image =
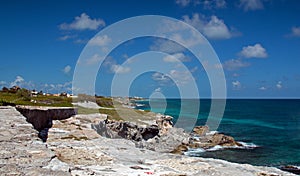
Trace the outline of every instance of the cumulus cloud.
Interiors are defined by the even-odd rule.
[[[71,70],[71,66],[69,65],[68,65],[64,67],[63,71],[65,74],[69,74]]]
[[[233,81],[232,84],[234,90],[238,90],[241,89],[242,86],[240,82],[238,81]]]
[[[170,77],[166,75],[158,72],[156,72],[152,74],[152,79],[156,81],[163,82],[168,82],[172,79],[168,78]]]
[[[112,66],[111,64],[111,71],[114,73],[119,74],[123,74],[128,73],[132,70],[128,67],[125,67],[117,64],[113,64]]]
[[[182,85],[186,84],[193,80],[195,78],[191,75],[191,71],[187,70],[188,71],[172,70],[169,73],[170,76],[177,84]]]
[[[278,89],[281,89],[282,87],[282,82],[280,81],[278,81],[276,85],[277,90]]]
[[[300,37],[300,27],[292,27],[291,29],[291,33],[286,36],[290,37]]]
[[[244,9],[244,11],[250,11],[259,10],[264,8],[264,6],[261,0],[240,0],[240,2],[239,7]]]
[[[268,89],[264,86],[263,86],[258,89],[264,91]]]
[[[161,92],[162,91],[161,87],[159,87],[155,89],[154,92]]]
[[[76,16],[73,22],[69,23],[64,23],[58,26],[62,30],[96,30],[100,27],[104,27],[105,26],[105,22],[101,19],[91,19],[86,13],[82,13],[80,16]]]
[[[23,78],[24,77],[19,76],[18,75],[14,81],[10,83],[10,87],[17,86],[21,86],[19,85],[25,81]]]
[[[164,57],[163,56],[163,61],[165,62],[169,62],[173,63],[178,62],[184,62],[188,61],[188,58],[182,53],[177,53],[172,55],[168,55]]]
[[[7,82],[5,81],[0,81],[0,86],[2,87],[7,86]]]
[[[160,39],[158,39],[154,41],[153,45],[150,46],[150,50],[157,51],[165,52],[167,53],[174,54],[172,53],[177,53],[185,51],[185,48],[182,46],[172,41],[168,40]]]
[[[211,39],[228,39],[234,36],[234,35],[233,31],[230,30],[224,22],[223,20],[214,15],[209,18],[208,18],[203,15],[197,13],[192,16],[193,17],[186,16],[188,15],[183,16],[183,20],[187,23],[193,26],[207,37]]]
[[[176,0],[175,3],[183,7],[184,7],[188,6],[191,2],[191,0]]]
[[[97,36],[91,39],[89,43],[90,44],[96,46],[106,46],[111,42],[111,38],[110,38],[106,35],[102,36]]]
[[[242,51],[240,53],[241,56],[245,58],[264,58],[268,57],[268,55],[266,49],[260,44],[256,44],[252,46],[249,46],[251,45],[242,48]]]
[[[223,68],[230,71],[237,70],[241,68],[247,67],[251,65],[250,64],[246,62],[245,62],[241,59],[230,59],[232,60],[225,61],[223,64]]]
[[[89,58],[85,61],[87,65],[92,65],[98,63],[103,60],[105,59],[101,56],[97,54],[96,54],[94,55],[93,56]]]
[[[226,1],[224,0],[176,0],[175,3],[182,7],[186,7],[192,4],[193,5],[203,5],[201,6],[205,9],[215,9],[213,8],[218,9],[227,7],[226,6]]]
[[[64,41],[75,38],[77,36],[75,35],[65,35],[63,36],[58,38],[59,40]]]

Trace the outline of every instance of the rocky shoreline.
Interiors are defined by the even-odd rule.
[[[4,175],[142,175],[159,175],[163,176],[188,175],[193,175],[197,176],[206,175],[257,175],[259,176],[294,175],[275,168],[269,167],[259,167],[246,164],[238,164],[216,159],[195,158],[182,155],[176,155],[169,153],[159,152],[159,148],[154,147],[154,151],[147,149],[147,145],[139,142],[147,142],[158,137],[160,141],[170,134],[182,134],[174,128],[164,128],[165,132],[157,126],[143,126],[139,134],[132,131],[129,133],[113,131],[111,127],[116,127],[117,122],[108,122],[107,116],[102,114],[86,115],[76,115],[63,120],[53,120],[53,126],[49,130],[48,139],[45,144],[38,138],[38,134],[20,113],[13,107],[0,107],[0,173]],[[101,136],[99,132],[94,130],[100,123],[112,131],[107,130],[107,134],[115,132],[120,136],[120,134],[127,137],[136,136],[135,140],[128,140],[121,137],[117,137],[113,139]],[[210,134],[206,132],[204,136],[208,134],[215,137],[206,140],[215,139],[215,142],[221,142],[221,145],[227,145],[224,141],[231,141],[231,144],[237,145],[231,138],[221,134],[217,138],[215,134]],[[197,135],[204,134],[206,127],[198,128],[193,132]],[[133,129],[139,129],[139,126],[132,126],[124,122],[121,126]],[[200,141],[184,141],[178,140],[183,144],[193,144]],[[149,138],[149,132],[153,132],[154,129],[156,136]],[[141,147],[135,147],[138,145],[144,145]],[[165,118],[163,122],[168,123]],[[156,128],[159,128],[158,134]],[[185,136],[181,136],[184,140]]]

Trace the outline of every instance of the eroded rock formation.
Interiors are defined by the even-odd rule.
[[[66,119],[76,114],[77,114],[77,109],[72,107],[47,107],[27,106],[16,106],[16,108],[22,115],[26,117],[26,121],[32,124],[35,129],[39,132],[38,137],[42,139],[45,143],[48,137],[48,131],[52,126],[52,120],[61,120]]]

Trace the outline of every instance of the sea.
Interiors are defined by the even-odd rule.
[[[234,137],[236,141],[242,142],[247,147],[241,148],[226,148],[218,147],[211,150],[205,150],[201,149],[188,151],[184,154],[194,157],[201,157],[223,159],[231,162],[244,163],[260,166],[269,166],[280,167],[288,165],[300,166],[300,100],[296,99],[227,99],[224,114],[217,131]],[[197,118],[195,126],[201,125],[205,125],[209,115],[212,100],[208,99],[155,99],[137,101],[137,109],[148,110],[158,113],[169,115],[174,117],[174,123],[176,123],[182,107],[185,113],[179,118],[188,118],[193,117]],[[189,108],[191,108],[200,101],[199,111],[196,115],[194,110],[189,113]]]

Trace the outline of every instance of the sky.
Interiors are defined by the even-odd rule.
[[[119,0],[101,1],[86,0],[78,1],[25,1],[3,0],[0,6],[0,57],[1,61],[0,70],[0,87],[11,87],[16,85],[30,89],[34,89],[52,93],[76,91],[86,93],[83,89],[74,86],[74,80],[79,75],[86,87],[93,88],[92,93],[107,96],[111,95],[152,97],[181,97],[183,93],[188,97],[201,97],[212,98],[216,88],[224,90],[227,98],[300,98],[300,1],[294,0],[178,0],[147,0],[141,1],[133,0],[123,1]],[[179,32],[172,38],[187,44],[187,47],[162,38],[145,36],[129,40],[122,43],[109,52],[105,58],[93,53],[83,67],[81,62],[87,50],[93,46],[101,47],[103,53],[108,44],[116,42],[108,35],[99,35],[102,31],[123,20],[142,15],[156,15],[181,21],[189,25],[200,33],[206,46],[210,46],[212,50],[216,55],[219,63],[212,63],[209,57],[201,56],[201,60],[189,49],[197,45],[197,38],[188,38]],[[147,20],[136,26],[116,29],[120,34],[141,29],[146,31],[152,27],[151,23]],[[161,22],[159,28],[174,32],[177,27]],[[95,78],[93,86],[87,80]],[[84,67],[86,71],[81,74],[80,69]],[[219,73],[219,77],[215,75],[210,77],[214,73]],[[211,85],[210,78],[215,84]],[[92,66],[96,71],[92,73]]]

